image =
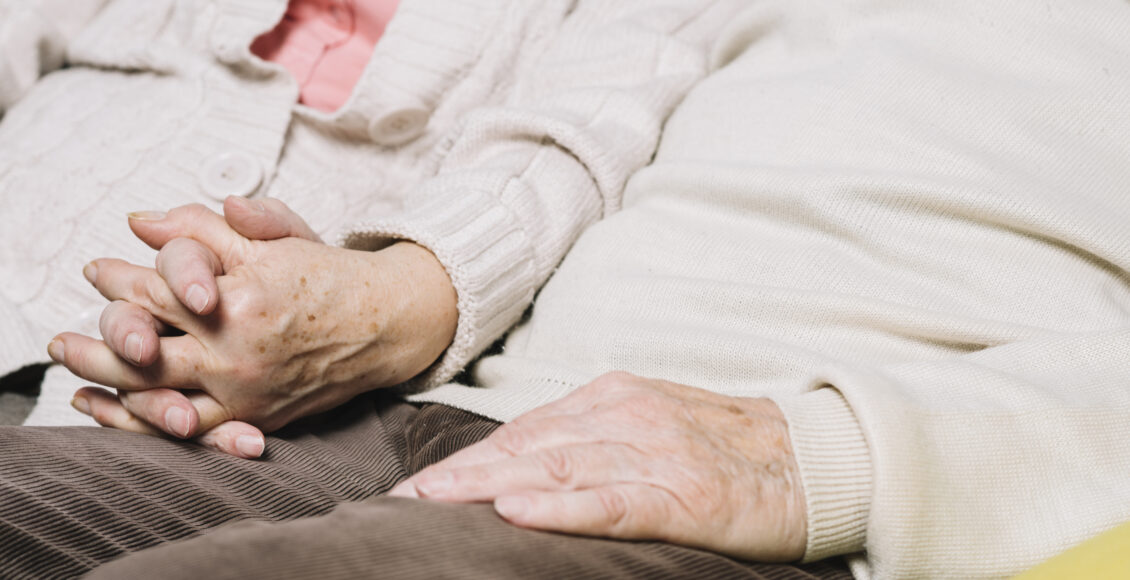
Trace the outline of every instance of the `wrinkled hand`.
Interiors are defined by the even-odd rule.
[[[162,432],[180,438],[194,437],[198,443],[239,457],[254,458],[262,454],[266,442],[260,430],[242,421],[227,421],[204,431],[201,426],[214,424],[222,410],[210,396],[202,392],[183,393],[170,388],[115,393],[94,387],[86,387],[76,392],[72,405],[104,426],[156,436]],[[211,314],[219,300],[215,279],[222,271],[219,259],[210,249],[190,237],[201,225],[191,220],[196,212],[177,209],[170,215],[164,212],[140,212],[129,214],[129,226],[139,239],[158,251],[156,269],[182,304],[199,314]],[[104,310],[100,323],[100,331],[110,349],[124,359],[138,366],[147,366],[156,362],[160,334],[168,329],[142,307],[123,301],[114,301]],[[292,237],[321,242],[320,238],[303,220],[281,201],[268,198],[253,201],[233,195],[224,202],[224,218],[234,231],[251,240],[269,240]],[[93,284],[97,275],[97,264],[88,264],[83,273]]]
[[[625,539],[660,540],[758,561],[787,561],[799,559],[805,551],[807,529],[803,490],[783,415],[775,404],[766,399],[733,398],[682,385],[615,372],[600,378],[558,401],[535,410],[503,426],[486,439],[426,469],[394,488],[390,495],[456,502],[492,502],[500,516],[518,526],[575,534]]]
[[[328,409],[366,390],[400,383],[427,368],[446,348],[455,332],[455,293],[443,268],[427,250],[410,243],[398,243],[377,252],[362,252],[330,247],[296,237],[256,242],[239,235],[219,216],[199,206],[186,206],[168,214],[190,213],[194,240],[220,259],[214,266],[219,299],[201,315],[185,307],[159,272],[110,259],[96,260],[90,276],[96,288],[110,300],[122,300],[149,312],[164,325],[184,331],[185,335],[160,337],[160,345],[131,350],[130,337],[119,330],[105,329],[107,338],[139,366],[121,359],[106,343],[69,332],[58,336],[50,348],[51,356],[80,377],[127,392],[159,388],[198,391],[211,397],[192,400],[201,416],[199,432],[226,420],[241,419],[270,432],[297,418]],[[198,304],[190,287],[181,298],[189,304]]]

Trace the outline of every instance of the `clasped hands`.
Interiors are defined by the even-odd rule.
[[[302,220],[277,200],[255,201],[231,198],[225,202],[225,218],[197,204],[165,213],[143,212],[131,215],[130,226],[138,237],[159,251],[155,269],[139,267],[117,259],[96,259],[83,270],[86,277],[111,302],[99,320],[104,342],[70,332],[58,335],[48,348],[49,354],[79,377],[120,390],[121,396],[90,387],[77,392],[74,405],[104,425],[148,433],[164,432],[182,439],[202,434],[204,443],[241,457],[256,457],[263,451],[263,431],[272,431],[300,417],[330,409],[367,390],[398,384],[422,372],[446,349],[454,333],[456,318],[455,294],[443,268],[427,250],[411,243],[398,243],[374,253],[325,246]]]
[[[130,215],[133,233],[159,251],[155,270],[108,258],[92,261],[83,274],[111,302],[99,322],[104,341],[72,333],[59,334],[48,347],[51,357],[82,378],[116,389],[118,394],[89,386],[76,393],[75,406],[103,425],[136,432],[188,438],[239,457],[256,458],[264,451],[263,435],[301,417],[330,409],[365,391],[399,384],[426,370],[452,342],[457,318],[456,295],[444,268],[428,250],[406,241],[372,253],[325,246],[302,220],[277,200],[227,199],[222,217],[199,205]],[[483,440],[416,474],[393,489],[390,495],[462,502],[492,501],[501,517],[519,526],[603,537],[662,540],[760,561],[789,561],[804,555],[807,531],[804,494],[783,415],[771,400],[727,397],[688,386],[612,372],[560,400],[523,415]]]

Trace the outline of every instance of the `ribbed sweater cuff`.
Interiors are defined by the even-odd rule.
[[[409,240],[428,248],[444,266],[457,292],[459,319],[453,342],[437,363],[402,387],[405,392],[419,392],[447,382],[514,324],[531,301],[536,289],[532,250],[529,238],[517,224],[510,211],[489,194],[465,190],[447,190],[399,214],[351,227],[344,236],[341,244],[352,249],[376,250],[396,240]]]
[[[777,401],[788,421],[791,440],[801,474],[807,504],[808,538],[804,561],[813,561],[863,550],[872,494],[872,467],[869,449],[857,418],[840,393],[833,388],[825,387],[794,398]]]

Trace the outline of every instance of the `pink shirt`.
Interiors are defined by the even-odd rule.
[[[346,102],[368,63],[376,43],[396,10],[399,0],[290,0],[286,13],[276,28],[256,39],[251,48],[253,53],[263,59],[281,64],[295,77],[300,87],[299,102],[326,112],[334,112]]]

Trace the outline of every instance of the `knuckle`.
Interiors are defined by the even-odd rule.
[[[75,340],[70,340],[66,342],[65,351],[66,355],[63,363],[66,368],[81,378],[89,380],[90,358],[87,345]]]
[[[262,318],[269,318],[278,308],[272,308],[267,299],[260,293],[246,286],[226,285],[220,284],[220,290],[223,297],[222,306],[225,312],[237,320],[251,320],[255,317]]]
[[[606,525],[613,530],[621,530],[626,527],[629,520],[629,512],[628,501],[622,490],[615,488],[599,488],[597,491],[597,497],[601,505]]]
[[[615,371],[601,376],[587,386],[592,391],[598,392],[603,400],[612,397],[612,400],[628,399],[633,400],[654,393],[653,389],[649,388],[648,382],[633,374],[623,371]]]
[[[590,385],[604,389],[621,387],[633,383],[638,377],[625,371],[612,371],[599,376],[590,383]]]
[[[127,375],[121,380],[122,385],[116,385],[120,388],[132,390],[137,390],[169,386],[164,384],[163,377],[160,370],[154,366],[136,368],[134,372]]]
[[[631,413],[637,416],[644,417],[666,417],[670,415],[672,410],[669,401],[650,392],[642,391],[627,394],[621,404],[622,408]]]
[[[115,414],[108,404],[93,404],[91,410],[92,412],[91,417],[100,425],[108,427],[117,427],[115,420]]]
[[[539,454],[538,460],[543,470],[554,482],[563,486],[569,486],[574,480],[575,467],[573,459],[569,453],[560,449],[550,449]]]
[[[128,393],[122,393],[119,397],[123,410],[136,417],[151,419],[155,417],[153,412],[155,409],[153,404],[145,398],[138,398],[130,397]]]
[[[178,303],[172,295],[165,281],[159,277],[151,276],[146,276],[141,283],[143,286],[143,290],[141,294],[156,310],[163,312],[168,312],[174,309]]]
[[[119,395],[119,399],[125,409],[135,415],[150,417],[155,416],[154,411],[158,410],[161,400],[155,391],[135,391],[133,392],[124,392]]]
[[[630,383],[639,379],[640,378],[636,375],[627,371],[619,370],[615,371],[612,371],[603,375],[610,379],[619,382]]]
[[[510,424],[506,424],[497,429],[491,437],[491,439],[496,448],[505,453],[512,456],[520,455],[527,449],[529,437],[523,427]]]
[[[126,306],[126,302],[119,300],[112,302],[103,309],[99,319],[99,329],[103,335],[109,340],[120,338],[122,328],[125,322]]]
[[[201,217],[212,212],[205,205],[198,203],[190,203],[170,210],[169,215],[173,217],[188,219],[190,220]]]

